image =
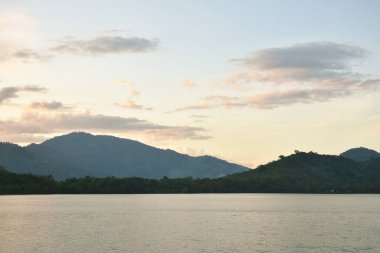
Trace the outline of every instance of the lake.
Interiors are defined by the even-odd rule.
[[[188,195],[177,194],[173,195],[56,195],[0,196],[0,252],[159,252],[343,252],[380,252],[380,195],[320,195],[298,194],[200,194]]]

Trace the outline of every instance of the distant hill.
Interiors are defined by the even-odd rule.
[[[231,175],[225,177],[220,179],[225,185],[229,185],[233,191],[240,192],[301,192],[305,193],[328,192],[371,192],[375,188],[380,190],[380,158],[364,162],[357,162],[342,156],[326,155],[321,155],[311,152],[308,153],[300,152],[287,157],[283,157],[276,161],[258,167],[257,169]]]
[[[339,155],[356,161],[366,161],[370,160],[374,158],[380,158],[380,153],[377,152],[377,151],[369,149],[362,147],[358,147],[360,148],[356,148],[350,149],[346,151]]]
[[[27,148],[21,147],[15,144],[9,143],[0,143],[0,166],[6,167],[10,171],[17,173],[30,173],[38,175],[53,175],[57,178],[61,178],[86,176],[85,172],[79,169],[74,169],[67,165],[61,162],[60,160],[51,158],[52,155],[46,156],[39,156]],[[55,151],[51,151],[52,154]]]
[[[87,176],[100,177],[114,176],[115,177],[128,177],[161,178],[165,176],[172,178],[192,177],[197,178],[215,178],[230,174],[248,170],[249,168],[235,164],[209,156],[204,156],[194,157],[178,153],[174,151],[155,148],[136,141],[109,136],[95,135],[79,132],[73,133],[53,138],[40,144],[32,144],[26,147],[21,147],[17,145],[9,143],[0,143],[0,165],[6,167],[9,171],[19,173],[31,173],[39,175],[51,175],[58,179]]]
[[[380,158],[374,159],[364,162],[358,162],[341,156],[321,155],[314,153],[298,152],[286,157],[282,157],[278,160],[258,167],[257,169],[213,179],[196,179],[190,178],[172,179],[166,178],[158,179],[146,179],[133,177],[127,178],[117,178],[113,177],[99,178],[88,177],[64,180],[58,182],[49,177],[36,176],[28,174],[15,174],[0,169],[0,194],[19,194],[42,193],[77,194],[142,193],[380,193]]]

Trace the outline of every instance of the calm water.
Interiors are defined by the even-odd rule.
[[[380,195],[311,195],[265,194],[206,194],[204,195],[61,195],[39,196],[0,196],[0,252],[192,252],[380,252]]]

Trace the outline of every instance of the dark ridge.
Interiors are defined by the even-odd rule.
[[[357,161],[367,161],[375,158],[379,158],[380,157],[380,153],[374,150],[362,147],[358,147],[360,148],[356,148],[350,149],[340,154],[340,156],[341,156]]]

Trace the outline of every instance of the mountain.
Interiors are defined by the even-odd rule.
[[[14,144],[4,143],[0,144],[0,165],[6,167],[9,171],[19,173],[26,173],[28,172],[39,175],[51,175],[58,179],[63,179],[73,177],[93,176],[94,177],[106,177],[110,176],[119,177],[128,177],[161,178],[165,176],[172,178],[192,177],[199,178],[215,178],[234,173],[248,170],[248,168],[209,156],[204,156],[194,157],[178,153],[174,151],[155,148],[136,141],[109,136],[97,135],[97,136],[86,133],[78,132],[56,137],[39,144],[32,144],[26,147],[21,147]]]
[[[291,155],[258,167],[257,169],[225,176],[214,179],[205,178],[201,179],[185,178],[171,179],[167,178],[157,179],[147,179],[134,177],[126,178],[117,178],[113,177],[99,178],[90,177],[74,178],[61,181],[55,181],[50,177],[25,174],[15,174],[0,169],[0,194],[12,194],[49,193],[70,194],[141,193],[268,193],[380,193],[380,158],[373,159],[363,162],[358,162],[341,156],[323,155],[312,153],[297,152]]]
[[[9,170],[16,173],[29,173],[43,175],[53,175],[57,178],[61,178],[79,176],[83,176],[87,175],[83,171],[74,169],[64,164],[58,160],[51,159],[47,156],[39,156],[30,151],[28,148],[21,147],[15,144],[9,143],[0,143],[0,166],[4,166]]]
[[[350,149],[346,151],[339,155],[356,161],[366,161],[370,160],[374,158],[380,158],[380,153],[377,152],[377,151],[369,149],[362,147],[358,147],[360,148],[356,148]]]

